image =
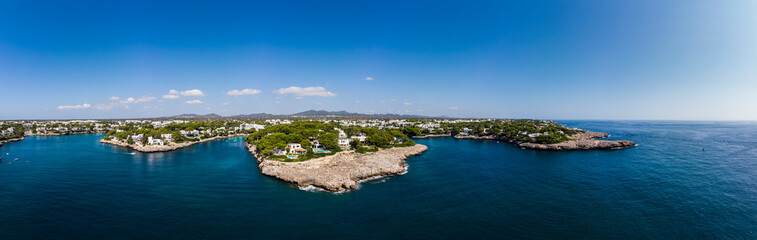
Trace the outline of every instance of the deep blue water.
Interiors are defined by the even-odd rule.
[[[623,150],[576,152],[546,152],[523,150],[506,143],[445,138],[416,140],[429,146],[429,152],[409,159],[409,173],[363,184],[360,190],[343,194],[304,191],[270,177],[263,176],[241,142],[219,141],[205,143],[168,153],[132,153],[128,149],[100,144],[98,135],[35,137],[0,147],[3,158],[0,168],[0,239],[133,239],[156,238],[181,239],[255,239],[278,238],[341,239],[440,239],[522,238],[529,239],[665,239],[719,238],[757,239],[757,123],[713,122],[561,121],[569,126],[612,133],[611,138],[637,141],[639,147]]]

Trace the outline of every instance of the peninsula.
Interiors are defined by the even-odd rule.
[[[337,122],[297,121],[290,124],[279,124],[271,126],[254,133],[246,138],[248,149],[257,159],[262,173],[302,187],[315,187],[334,192],[357,189],[361,180],[371,179],[404,173],[408,170],[405,161],[407,157],[420,154],[428,149],[425,145],[416,144],[400,131],[350,125],[342,125]]]
[[[582,129],[565,127],[553,121],[526,119],[495,119],[479,120],[471,119],[469,120],[420,120],[403,128],[403,132],[414,138],[451,137],[463,139],[497,140],[514,144],[519,147],[526,149],[556,151],[595,150],[622,149],[636,146],[635,142],[622,140],[596,140],[610,136],[606,133],[586,131]]]
[[[23,126],[20,124],[6,124],[2,123],[4,124],[0,124],[0,146],[7,143],[13,142],[20,141],[24,139],[24,135]]]
[[[230,121],[197,121],[175,120],[158,121],[138,120],[118,121],[113,128],[99,141],[103,143],[130,148],[142,152],[159,152],[170,151],[193,145],[199,143],[225,138],[244,136],[253,131],[257,128],[262,129],[263,125],[234,120]]]

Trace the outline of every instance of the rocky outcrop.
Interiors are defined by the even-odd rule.
[[[598,150],[621,149],[637,146],[633,141],[619,140],[612,141],[604,140],[595,140],[598,138],[603,138],[610,135],[606,133],[596,132],[587,132],[578,133],[569,137],[573,140],[552,144],[522,143],[516,144],[520,147],[528,149],[541,150],[562,151],[585,150]]]
[[[401,174],[407,172],[406,158],[411,156],[420,154],[428,149],[425,145],[418,144],[408,147],[399,147],[388,149],[384,149],[371,153],[360,154],[353,151],[341,152],[333,155],[301,162],[283,162],[271,160],[259,160],[259,166],[263,174],[275,177],[288,182],[294,183],[302,187],[313,186],[334,192],[357,189],[359,185],[359,181],[379,177]],[[251,152],[255,155],[254,145],[247,145]]]
[[[19,137],[21,138],[16,138],[4,140],[0,140],[0,146],[1,146],[7,143],[19,141],[26,139],[23,137]]]
[[[190,146],[199,143],[211,141],[221,139],[242,136],[246,134],[234,134],[236,135],[222,136],[218,136],[200,140],[194,142],[172,143],[169,145],[144,145],[140,143],[131,144],[113,139],[111,140],[101,139],[100,142],[103,143],[119,146],[130,148],[140,152],[161,152],[170,151]]]

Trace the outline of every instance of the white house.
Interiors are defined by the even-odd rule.
[[[173,140],[173,135],[171,134],[161,134],[161,138],[167,142],[172,142]]]
[[[164,141],[161,139],[157,139],[150,136],[149,138],[148,136],[148,144],[151,145],[164,145]]]
[[[136,134],[138,135],[132,135],[131,138],[133,141],[141,141],[143,138],[143,134]]]
[[[322,150],[324,147],[320,142],[319,140],[314,140],[312,143],[312,148],[315,150]]]
[[[253,124],[243,124],[241,128],[245,130],[256,129],[254,130],[258,131],[265,128],[265,125],[257,124],[251,123]]]
[[[187,131],[181,130],[180,132],[183,136],[188,137],[194,137],[199,135],[201,133],[197,130]]]
[[[288,153],[291,155],[302,154],[306,153],[306,149],[302,148],[301,144],[297,143],[291,143],[286,145],[289,150]]]
[[[345,148],[350,146],[350,144],[349,144],[351,140],[350,138],[343,137],[339,137],[338,139],[338,143],[339,147]]]

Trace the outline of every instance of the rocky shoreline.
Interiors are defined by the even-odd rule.
[[[635,142],[624,140],[596,140],[600,138],[604,138],[610,136],[607,133],[586,131],[569,136],[572,140],[554,144],[525,143],[492,136],[455,136],[456,139],[468,139],[491,140],[498,140],[512,143],[521,148],[534,150],[557,151],[597,150],[606,150],[630,148],[636,146]]]
[[[23,137],[19,138],[17,138],[4,140],[0,140],[0,146],[3,146],[4,144],[13,142],[20,141],[26,139]]]
[[[130,144],[124,142],[113,140],[109,140],[101,139],[100,142],[107,144],[130,148],[140,152],[146,152],[144,153],[155,152],[162,152],[171,151],[182,148],[190,146],[196,144],[215,140],[235,137],[244,136],[247,134],[234,134],[236,135],[222,136],[218,136],[200,140],[195,142],[172,143],[171,145],[154,145]]]
[[[261,160],[255,152],[255,146],[248,144],[248,150],[258,159],[260,171],[265,175],[272,176],[287,182],[294,183],[301,187],[308,187],[312,186],[333,192],[358,189],[360,181],[370,179],[406,173],[407,167],[405,161],[408,157],[421,154],[428,149],[425,145],[418,144],[408,147],[399,147],[388,149],[382,149],[377,152],[361,154],[352,151],[340,152],[333,155],[301,162],[283,162],[272,160]]]

